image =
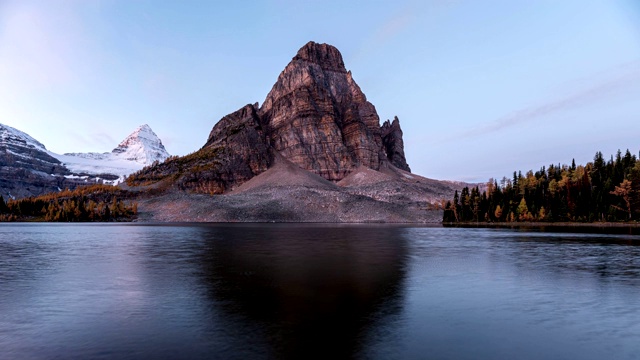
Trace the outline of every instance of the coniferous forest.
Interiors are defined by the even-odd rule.
[[[512,178],[503,177],[500,181],[491,179],[481,189],[477,186],[471,189],[465,187],[460,194],[456,191],[452,200],[447,201],[444,207],[443,223],[468,222],[609,222],[636,221],[640,219],[640,160],[628,151],[623,155],[619,150],[615,156],[606,161],[601,152],[597,152],[592,163],[577,166],[573,160],[571,165],[551,165],[547,168],[543,167],[535,172],[531,170],[526,173],[514,172]]]
[[[0,221],[31,221],[64,222],[113,221],[127,221],[133,219],[137,214],[137,203],[124,200],[130,196],[127,191],[109,185],[94,185],[78,188],[72,191],[66,190],[59,192],[5,202],[4,198],[0,196]]]

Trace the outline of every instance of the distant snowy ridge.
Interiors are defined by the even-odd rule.
[[[107,159],[113,154],[109,152],[102,153],[90,152],[86,153],[65,153],[62,155],[66,156],[70,156],[84,158],[89,159],[100,160]]]
[[[170,156],[159,138],[147,124],[138,127],[117,146],[112,152],[98,153],[94,152],[84,153],[66,153],[62,155],[51,153],[50,154],[59,160],[70,170],[76,174],[100,176],[109,175],[115,175],[119,179],[111,181],[102,179],[106,183],[115,185],[123,181],[126,176],[151,164],[155,161],[161,162]]]

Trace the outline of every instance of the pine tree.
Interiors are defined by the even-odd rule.
[[[0,194],[0,214],[8,213],[9,211],[9,209],[5,202],[4,198]]]
[[[454,199],[453,203],[452,210],[454,214],[455,221],[457,222],[461,221],[459,214],[460,214],[460,208],[458,191],[456,190],[455,189]]]

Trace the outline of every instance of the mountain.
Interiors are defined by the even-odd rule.
[[[0,124],[0,195],[6,198],[19,198],[46,193],[93,183],[116,184],[123,181],[125,176],[157,161],[164,161],[169,155],[160,140],[147,124],[140,126],[124,140],[111,153],[70,153],[62,155],[48,151],[44,145],[26,133],[6,125]]]
[[[403,132],[397,117],[382,124],[374,106],[370,103],[345,66],[340,52],[332,45],[309,42],[300,49],[281,73],[261,106],[257,103],[247,105],[224,117],[214,125],[204,146],[188,156],[174,157],[133,174],[126,181],[131,190],[154,188],[154,196],[140,198],[141,219],[156,221],[226,221],[397,222],[438,222],[443,214],[434,204],[468,184],[434,180],[411,173],[404,152]]]
[[[96,177],[103,179],[107,184],[117,184],[123,181],[126,176],[156,162],[162,162],[170,156],[159,138],[148,125],[144,124],[138,127],[110,152],[100,153],[91,152],[87,153],[67,153],[63,155],[51,154],[77,175]]]
[[[147,124],[140,126],[132,133],[123,140],[116,148],[112,150],[112,154],[118,158],[139,163],[145,165],[149,165],[156,161],[161,162],[170,156],[159,138]]]
[[[388,165],[406,171],[410,170],[405,158],[399,119],[395,118],[393,124],[380,125],[380,120],[375,108],[367,99],[345,66],[340,52],[332,45],[310,42],[301,48],[282,72],[261,106],[249,104],[221,119],[212,129],[205,145],[196,153],[148,169],[132,178],[130,185],[154,182],[170,179],[178,188],[205,192],[223,193],[229,191],[268,169],[273,163],[275,153],[303,169],[336,183],[361,166],[376,170]]]
[[[56,191],[67,183],[64,176],[70,174],[69,170],[64,167],[59,160],[49,154],[44,145],[25,133],[9,126],[0,124],[0,194],[5,198],[16,198]]]
[[[334,46],[310,42],[302,47],[280,75],[259,111],[263,123],[268,129],[268,140],[275,150],[294,163],[329,180],[338,181],[360,165],[376,170],[386,158],[383,147],[378,114],[354,80],[350,71],[346,70],[341,54]]]

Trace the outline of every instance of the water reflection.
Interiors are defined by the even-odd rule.
[[[539,231],[525,232],[498,231],[489,233],[493,240],[492,244],[506,248],[495,252],[506,258],[499,260],[504,262],[508,256],[515,265],[523,271],[530,272],[543,272],[551,276],[561,277],[567,275],[573,278],[580,274],[586,277],[594,277],[605,282],[626,282],[630,284],[640,285],[640,242],[636,235],[622,235],[624,232],[613,235],[578,233],[547,233]],[[494,241],[504,239],[506,241]]]
[[[201,260],[203,281],[209,289],[213,306],[222,311],[222,317],[237,343],[231,347],[253,349],[254,353],[282,358],[350,358],[359,354],[374,335],[373,330],[398,314],[402,301],[407,253],[406,242],[399,229],[367,227],[276,226],[269,227],[224,227],[208,228],[201,233],[206,245]]]
[[[530,359],[551,358],[566,359],[636,358],[640,347],[640,246],[640,237],[626,234],[548,233],[535,230],[422,228],[375,226],[268,225],[52,225],[14,224],[0,226],[0,359],[90,359],[101,358],[136,359],[282,358],[475,359],[479,358]]]

